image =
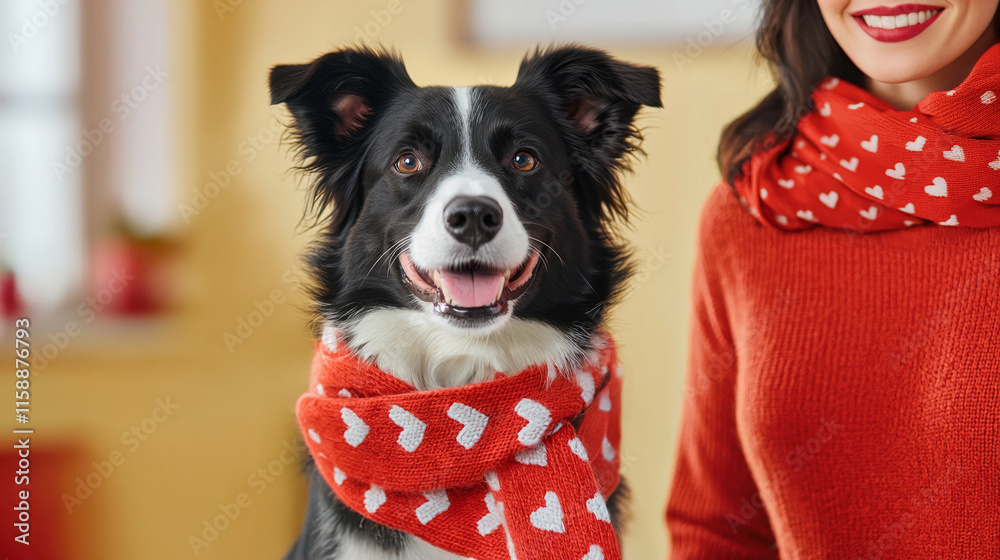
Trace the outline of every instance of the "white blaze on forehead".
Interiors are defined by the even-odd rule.
[[[471,123],[475,99],[470,88],[453,88],[456,116],[459,123],[461,154],[457,168],[440,181],[426,203],[420,220],[413,232],[410,245],[410,255],[414,263],[421,269],[430,270],[452,266],[457,261],[463,261],[473,256],[485,263],[500,268],[515,268],[527,258],[529,247],[528,235],[516,212],[513,204],[497,178],[477,165],[472,158],[471,139]],[[477,196],[493,198],[503,210],[503,225],[494,238],[474,253],[470,247],[459,242],[445,229],[444,208],[457,196]]]
[[[472,161],[471,152],[471,128],[472,106],[472,90],[468,87],[452,87],[455,100],[455,104],[457,109],[457,119],[459,124],[460,136],[460,143],[462,152],[461,161],[463,166],[471,165]]]

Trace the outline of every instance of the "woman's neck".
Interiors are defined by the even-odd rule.
[[[943,91],[952,89],[957,86],[968,77],[979,58],[990,48],[998,42],[998,35],[995,26],[990,26],[977,42],[956,60],[935,73],[920,79],[901,83],[886,83],[868,79],[867,85],[870,92],[889,103],[899,110],[912,110],[925,96],[934,91]]]

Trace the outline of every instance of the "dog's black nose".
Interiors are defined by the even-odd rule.
[[[502,209],[494,199],[486,197],[480,197],[458,196],[445,206],[444,213],[445,228],[452,236],[459,241],[470,246],[474,249],[491,240],[501,228],[503,217]]]

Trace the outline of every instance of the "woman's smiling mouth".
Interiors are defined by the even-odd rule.
[[[879,7],[859,11],[851,14],[865,32],[874,39],[883,42],[900,42],[916,37],[930,26],[945,9],[940,7],[920,4],[904,4],[899,6],[889,7]]]

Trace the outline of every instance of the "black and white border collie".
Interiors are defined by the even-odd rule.
[[[498,372],[514,374],[533,364],[549,364],[570,371],[591,353],[593,339],[629,272],[628,254],[613,232],[627,218],[628,199],[619,179],[642,138],[633,120],[641,106],[660,107],[660,79],[656,69],[623,63],[598,50],[566,46],[534,52],[523,60],[513,86],[417,87],[397,55],[364,47],[331,52],[307,64],[275,66],[270,73],[271,103],[285,103],[293,118],[290,128],[304,170],[312,175],[311,208],[321,220],[322,232],[309,253],[318,335],[327,337],[336,328],[354,353],[421,390],[482,382]],[[372,523],[339,503],[319,474],[310,468],[311,488],[304,528],[288,559],[457,559],[415,537]],[[614,516],[621,500],[611,499],[608,504]]]

